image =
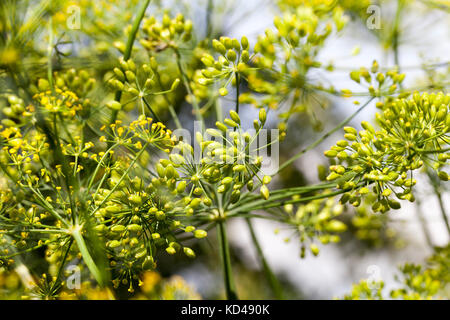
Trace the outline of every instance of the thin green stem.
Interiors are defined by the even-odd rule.
[[[136,18],[132,26],[127,42],[126,48],[124,54],[124,60],[127,61],[131,56],[133,46],[142,20],[144,16],[148,6],[151,0],[144,0],[141,5],[138,9]],[[114,110],[111,116],[110,122],[111,124],[115,122],[118,114],[118,110]],[[115,97],[115,101],[120,102],[122,95],[122,91],[118,90],[120,91],[116,91]]]
[[[58,271],[56,279],[53,284],[53,288],[54,290],[56,286],[61,278],[64,267],[65,264],[69,253],[73,243],[74,239],[72,238],[70,238],[68,242],[68,244],[62,260],[59,268]]]
[[[213,0],[208,0],[207,4],[206,17],[206,38],[209,38],[212,34],[213,29],[212,24],[213,6]]]
[[[227,212],[227,217],[235,216],[241,213],[257,210],[261,210],[276,207],[280,207],[287,204],[291,204],[310,201],[318,199],[329,198],[346,192],[349,190],[346,189],[333,192],[320,194],[318,195],[296,199],[289,200],[285,200],[278,202],[275,200],[280,200],[296,195],[296,193],[291,193],[274,197],[270,196],[268,200],[263,199],[259,198],[259,200],[253,201],[245,204],[241,206],[238,206],[228,211]]]
[[[177,48],[173,48],[173,49],[175,53],[177,65],[182,78],[182,81],[187,92],[191,99],[191,101],[197,120],[201,122],[202,129],[204,129],[204,120],[199,106],[196,98],[191,89],[189,85],[189,80],[182,64],[181,60],[181,56],[179,51]]]
[[[47,49],[47,57],[48,61],[47,66],[47,75],[50,87],[53,92],[54,90],[52,70],[52,64],[53,44],[53,29],[52,18],[50,18],[49,21],[49,43]]]
[[[136,155],[135,159],[131,162],[129,166],[122,175],[118,182],[116,184],[104,198],[101,203],[97,206],[91,214],[92,215],[94,215],[109,198],[119,186],[123,180],[127,176],[129,172],[142,154],[146,149],[149,144],[149,142],[147,142],[143,147]]]
[[[419,197],[416,200],[415,212],[420,222],[425,239],[428,246],[431,250],[434,247],[432,242],[431,235],[428,229],[426,219],[422,211],[421,206],[421,201]]]
[[[142,100],[153,116],[157,122],[161,122],[160,118],[158,117],[156,113],[150,105],[145,98],[146,97],[142,97]]]
[[[450,223],[447,215],[445,206],[442,198],[442,194],[440,188],[440,180],[436,177],[427,169],[426,172],[435,194],[438,200],[438,202],[441,214],[442,217],[448,233],[450,237]]]
[[[72,232],[72,236],[76,242],[85,263],[92,274],[101,287],[106,285],[104,277],[94,261],[88,249],[85,241],[81,233],[81,227],[78,226],[74,228]]]
[[[169,111],[174,121],[176,126],[178,129],[182,129],[183,128],[179,119],[173,106],[173,103],[170,101],[169,100],[165,94],[163,94],[163,97],[167,104],[169,109]],[[163,91],[165,90],[163,86],[159,72],[156,70],[154,70],[155,75],[159,86]]]
[[[265,257],[255,232],[250,218],[246,218],[247,225],[254,245],[257,252],[265,274],[267,280],[275,297],[279,300],[283,300],[284,298],[281,285],[273,272],[270,267]]]
[[[239,104],[240,86],[240,80],[239,73],[237,72],[235,73],[236,87],[236,99],[235,108],[235,112],[239,114]]]
[[[339,130],[347,124],[369,104],[374,98],[373,96],[371,99],[370,99],[353,113],[352,115],[345,119],[334,128],[330,131],[314,142],[299,152],[281,165],[278,170],[277,173],[281,172],[283,170],[290,165],[304,154],[309,151],[313,149],[334,133]]]
[[[225,221],[219,220],[217,223],[217,230],[221,256],[223,267],[224,278],[224,282],[227,300],[237,300],[238,298],[236,291],[232,272],[228,241],[226,232]]]
[[[223,120],[222,107],[220,101],[220,99],[215,99],[214,106],[215,104],[215,108],[216,116],[217,121],[222,122]]]
[[[394,61],[400,72],[399,51],[399,41],[400,33],[399,29],[400,23],[401,13],[403,5],[403,0],[397,0],[397,7],[392,33],[392,43],[394,54]]]
[[[97,165],[91,178],[88,184],[87,191],[86,193],[89,194],[90,190],[91,189],[99,169],[103,162],[111,151],[111,150],[115,148],[118,144],[117,143],[108,148],[108,149],[104,154]]]

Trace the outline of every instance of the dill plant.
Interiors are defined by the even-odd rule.
[[[293,231],[300,243],[300,256],[319,254],[320,246],[341,241],[339,236],[349,228],[340,216],[356,207],[351,226],[360,239],[380,243],[379,232],[386,224],[387,211],[399,209],[403,200],[413,202],[417,172],[426,172],[440,201],[443,219],[450,230],[442,198],[443,183],[449,179],[446,167],[449,156],[450,100],[445,81],[418,88],[407,88],[398,58],[398,23],[393,24],[392,36],[386,46],[395,52],[397,66],[383,69],[377,63],[350,71],[348,76],[362,87],[360,93],[314,81],[318,71],[333,72],[333,65],[325,66],[319,61],[319,54],[327,41],[345,28],[350,15],[363,20],[366,1],[277,1],[278,12],[272,27],[259,36],[253,45],[246,35],[239,39],[219,35],[209,19],[206,36],[196,29],[196,23],[175,10],[162,10],[159,2],[140,1],[74,1],[85,19],[77,32],[68,30],[66,25],[68,1],[38,1],[28,6],[9,0],[1,3],[0,54],[2,113],[0,132],[0,257],[2,272],[11,272],[12,280],[18,273],[23,284],[23,296],[51,299],[68,296],[66,267],[71,264],[79,267],[87,281],[77,298],[116,298],[123,287],[131,294],[138,292],[148,298],[176,296],[175,291],[182,290],[182,297],[198,297],[178,279],[153,289],[161,280],[156,272],[161,255],[183,255],[187,260],[196,258],[192,240],[205,241],[213,229],[217,232],[227,299],[238,299],[228,240],[227,224],[230,219],[245,219],[274,296],[283,299],[283,289],[265,258],[251,221],[258,218],[273,220]],[[265,174],[262,165],[264,160],[252,147],[265,129],[275,123],[279,130],[274,142],[280,143],[289,138],[288,119],[306,117],[316,131],[324,130],[317,111],[329,97],[355,98],[356,109],[351,115],[307,147],[283,162],[274,174]],[[426,268],[408,264],[401,268],[404,287],[390,292],[393,298],[429,298],[441,294],[448,280],[448,248],[437,249]],[[271,181],[306,152],[314,149],[333,133],[340,133],[344,137],[323,154],[331,164],[317,168],[321,183],[281,188],[270,187]],[[191,142],[175,133],[186,125],[179,115],[186,107],[201,125]],[[361,282],[345,298],[382,298],[382,283],[375,292],[366,282]],[[360,131],[349,125],[350,121],[372,102],[379,108],[374,121],[362,121]],[[255,120],[249,122],[241,116],[242,108],[257,108]],[[31,259],[45,259],[45,267],[37,267],[27,262]],[[231,109],[225,118],[221,102],[230,100]],[[71,42],[79,52],[65,52],[62,47]],[[257,145],[257,151],[270,149],[273,142]],[[398,19],[407,2],[399,1]],[[93,62],[84,65],[77,60]]]

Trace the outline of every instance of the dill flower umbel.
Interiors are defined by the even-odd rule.
[[[449,117],[448,111],[450,99],[450,95],[441,93],[423,94],[416,92],[411,99],[395,99],[379,106],[382,112],[376,116],[380,130],[375,130],[371,124],[365,121],[361,123],[363,130],[359,131],[351,127],[344,128],[346,139],[338,141],[331,149],[325,152],[325,156],[333,159],[337,158],[340,164],[332,165],[327,180],[336,181],[339,188],[349,190],[340,200],[344,203],[348,202],[358,207],[361,202],[361,198],[370,193],[376,194],[378,200],[372,205],[375,211],[386,212],[389,208],[400,209],[400,203],[393,199],[394,196],[401,200],[414,200],[412,189],[416,182],[411,173],[425,166],[437,171],[440,178],[444,181],[448,180],[448,174],[440,169],[446,165],[448,151]]]

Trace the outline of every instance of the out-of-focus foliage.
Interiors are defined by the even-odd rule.
[[[450,286],[448,270],[450,264],[450,253],[449,246],[444,247],[439,247],[435,248],[435,253],[428,260],[425,266],[415,264],[407,263],[399,267],[399,275],[396,276],[397,284],[396,288],[390,290],[389,295],[385,295],[383,291],[384,285],[383,281],[378,281],[364,280],[359,283],[354,285],[350,294],[345,296],[345,299],[361,299],[376,300],[392,298],[393,299],[418,300],[427,299],[447,299]]]

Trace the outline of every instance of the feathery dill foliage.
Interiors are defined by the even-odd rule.
[[[296,0],[276,0],[278,11],[271,27],[258,35],[253,45],[246,35],[238,39],[225,36],[225,30],[218,31],[211,16],[204,31],[191,10],[164,9],[160,1],[45,1],[24,2],[9,0],[0,3],[0,298],[83,299],[140,298],[155,299],[200,298],[181,278],[162,279],[157,271],[168,257],[183,267],[199,255],[217,258],[202,245],[215,232],[221,265],[227,299],[238,299],[226,229],[229,220],[245,218],[274,298],[284,298],[281,287],[265,258],[251,223],[258,218],[275,221],[300,243],[299,257],[305,257],[307,248],[314,257],[319,254],[320,246],[355,237],[373,248],[388,245],[397,235],[388,225],[390,209],[400,209],[402,201],[415,202],[415,185],[421,178],[430,182],[441,204],[442,215],[450,235],[450,229],[442,199],[448,175],[450,117],[449,113],[448,72],[437,71],[420,87],[406,83],[397,58],[394,68],[377,64],[348,71],[350,78],[360,86],[360,93],[343,88],[326,77],[336,71],[335,66],[320,59],[323,48],[346,28],[350,18],[364,25],[368,1]],[[408,299],[447,297],[449,246],[435,249],[426,266],[407,264],[401,268],[401,288],[392,290],[390,297]],[[319,132],[329,120],[318,109],[334,107],[332,98],[354,98],[353,114],[293,157],[282,155],[278,170],[268,175],[263,166],[278,143],[301,142],[289,132],[301,118]],[[317,167],[321,182],[284,187],[279,173],[335,132],[344,136],[324,154],[330,165]],[[347,299],[383,299],[383,283],[364,281],[354,286]],[[372,101],[378,109],[374,119],[361,122],[362,131],[349,125],[350,121]],[[398,55],[398,23],[393,23],[390,36],[382,35],[383,46]],[[200,131],[192,132],[194,139],[188,140],[178,130],[189,127],[191,115],[200,123]],[[70,291],[71,270],[75,269],[80,277],[79,290]],[[210,0],[209,14],[221,16],[220,5]],[[270,142],[261,140],[268,129],[279,128]],[[71,30],[68,21],[75,22],[78,7],[81,19],[79,26]],[[401,0],[399,15],[412,4]],[[246,116],[254,111],[255,120]]]

